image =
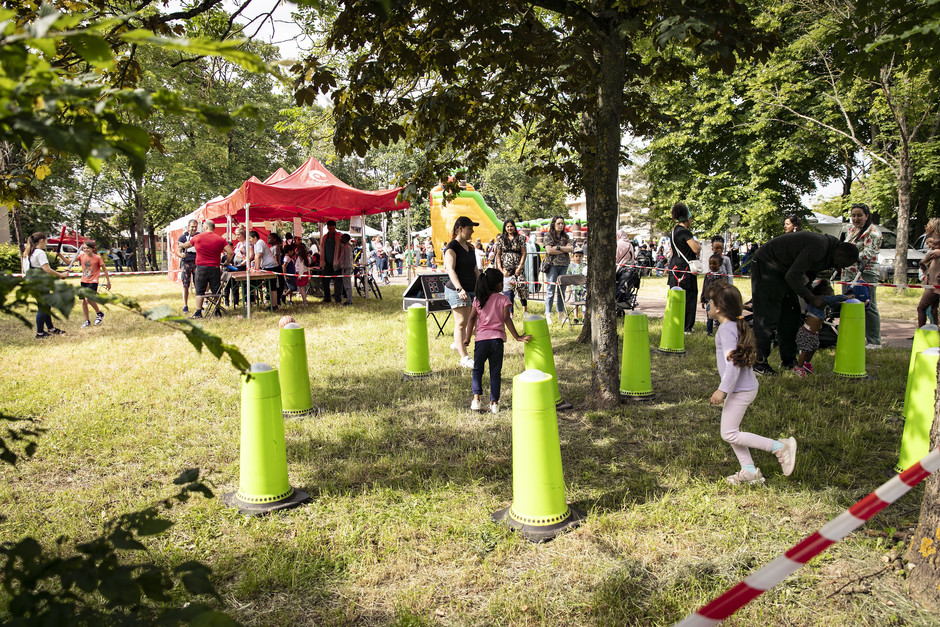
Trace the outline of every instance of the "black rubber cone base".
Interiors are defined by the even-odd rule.
[[[556,411],[565,411],[573,409],[573,405],[563,399],[556,403]]]
[[[402,372],[401,377],[402,381],[407,380],[423,379],[431,377],[433,373],[432,372],[420,373],[414,373]]]
[[[224,504],[230,507],[237,508],[240,513],[249,516],[260,516],[271,512],[291,509],[307,503],[311,501],[310,495],[298,489],[294,489],[291,495],[281,500],[268,503],[248,503],[237,498],[237,491],[228,493],[222,495],[221,499]]]
[[[684,350],[680,351],[676,350],[659,348],[655,351],[660,354],[676,356],[686,356],[686,351]]]
[[[533,543],[541,543],[550,541],[560,534],[577,527],[585,517],[585,514],[569,506],[569,514],[563,521],[549,525],[532,525],[519,522],[509,516],[510,507],[499,510],[490,515],[494,522],[504,522],[517,531],[525,538]]]
[[[620,392],[620,396],[621,402],[633,401],[634,402],[640,402],[651,401],[657,398],[660,394],[652,393],[640,395],[628,393]]]
[[[321,410],[317,407],[313,407],[307,410],[282,410],[283,419],[300,419],[313,418],[319,416]]]

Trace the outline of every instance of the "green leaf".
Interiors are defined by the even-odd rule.
[[[81,33],[64,38],[84,60],[95,67],[102,69],[109,69],[113,64],[113,58],[111,48],[104,38],[88,33]]]

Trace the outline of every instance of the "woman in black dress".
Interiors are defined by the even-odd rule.
[[[677,221],[671,233],[673,253],[668,265],[668,279],[667,283],[669,287],[680,286],[685,292],[686,303],[685,308],[685,332],[689,333],[693,330],[697,308],[698,290],[698,277],[690,271],[689,261],[697,259],[702,244],[696,240],[690,230],[692,219],[690,211],[684,203],[676,203],[671,210],[672,218]]]

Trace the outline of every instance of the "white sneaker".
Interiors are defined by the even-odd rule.
[[[553,324],[552,318],[550,315],[546,315],[545,318],[547,324],[549,325]]]
[[[869,350],[878,350],[882,348],[882,344],[866,344],[866,349]]]
[[[457,346],[456,342],[452,342],[450,345],[450,349],[454,351],[457,351]]]
[[[471,402],[470,407],[471,411],[480,411],[481,409],[481,405],[479,400],[474,398]]]
[[[81,326],[80,328],[86,328],[90,326],[90,322],[89,320],[85,320]]]
[[[727,482],[732,485],[748,484],[749,485],[758,485],[763,484],[765,480],[759,468],[755,473],[751,473],[743,469],[742,468],[739,472],[733,475],[726,477]]]
[[[499,412],[499,406],[498,402],[491,402],[490,407],[490,412],[493,414],[498,414]]]
[[[460,366],[464,368],[471,369],[474,367],[474,361],[472,357],[467,356],[460,359]]]
[[[779,440],[784,446],[774,453],[781,465],[784,476],[789,476],[793,471],[795,464],[795,460],[797,449],[797,443],[794,437]]]

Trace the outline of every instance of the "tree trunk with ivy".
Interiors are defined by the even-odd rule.
[[[907,552],[906,558],[913,567],[908,578],[909,592],[913,598],[934,612],[940,612],[940,470],[925,481],[925,491],[917,527]],[[940,396],[935,401],[935,415],[930,435],[931,450],[935,450],[940,444]],[[940,374],[938,374],[938,385],[940,385]]]

